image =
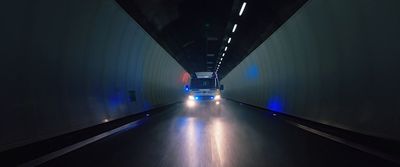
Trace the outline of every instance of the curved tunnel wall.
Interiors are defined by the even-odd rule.
[[[226,89],[223,96],[257,106],[329,125],[370,135],[400,140],[400,133],[396,127],[400,127],[400,51],[399,47],[400,27],[400,17],[397,7],[400,6],[400,1],[392,0],[377,1],[337,0],[310,0],[293,16],[270,37],[257,48],[242,62],[229,73],[222,81]]]
[[[47,0],[37,1],[25,0],[23,1],[11,1],[3,3],[1,9],[1,15],[3,23],[1,29],[1,78],[2,85],[0,110],[2,118],[0,122],[0,151],[102,123],[105,119],[112,120],[182,100],[185,71],[176,61],[112,0]]]

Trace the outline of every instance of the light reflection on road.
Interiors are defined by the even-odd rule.
[[[200,111],[204,113],[197,115],[185,116],[181,117],[183,123],[181,124],[184,135],[182,143],[184,148],[182,155],[186,155],[187,157],[184,161],[185,166],[191,167],[204,166],[226,166],[225,164],[226,160],[225,159],[227,150],[226,149],[226,143],[227,137],[225,133],[225,124],[219,116],[212,113],[213,111],[207,110],[209,111]]]

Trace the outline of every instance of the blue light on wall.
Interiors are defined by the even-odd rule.
[[[124,96],[119,92],[117,92],[113,94],[108,97],[108,106],[110,110],[110,111],[114,112],[120,109],[121,109],[122,106],[124,106],[125,102]]]
[[[151,102],[145,100],[143,103],[143,108],[144,110],[148,110],[151,109],[152,105]]]
[[[259,67],[255,64],[251,65],[246,71],[246,78],[249,79],[258,79],[260,74]]]
[[[274,97],[269,98],[267,104],[267,109],[277,112],[282,112],[283,110],[283,103],[282,98],[278,96],[274,96]]]

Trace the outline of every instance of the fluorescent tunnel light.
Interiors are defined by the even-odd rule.
[[[247,3],[245,2],[244,1],[240,10],[239,15],[240,17],[243,13]]]
[[[234,24],[232,31],[233,32],[235,32],[237,27],[237,24]]]

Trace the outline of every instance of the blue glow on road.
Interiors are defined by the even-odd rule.
[[[278,96],[274,96],[274,97],[269,98],[267,104],[267,109],[278,112],[282,112],[283,110],[283,105],[282,98]]]

